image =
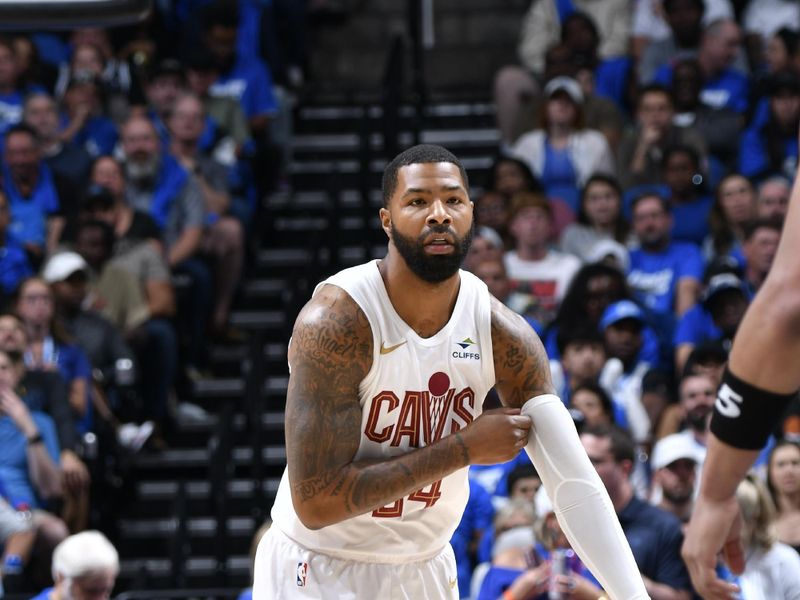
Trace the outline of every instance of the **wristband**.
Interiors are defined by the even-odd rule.
[[[41,432],[36,431],[38,432],[29,438],[27,438],[27,442],[28,446],[38,444],[43,442],[43,438]]]
[[[789,403],[797,396],[797,392],[786,394],[780,394],[763,390],[741,380],[726,367],[717,396],[710,425],[710,431],[720,440],[736,448],[747,450],[758,450],[764,447],[769,437],[776,428]]]

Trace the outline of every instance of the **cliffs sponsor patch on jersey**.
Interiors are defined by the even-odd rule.
[[[455,432],[467,426],[475,417],[475,392],[469,387],[459,390],[450,386],[451,379],[445,372],[435,372],[430,377],[427,390],[407,390],[401,393],[390,390],[382,391],[371,399],[364,434],[371,441],[381,444],[387,443],[394,447],[414,448],[428,445],[444,436]]]
[[[455,343],[451,354],[453,359],[465,361],[479,361],[481,357],[479,350],[479,347],[470,337],[466,337],[460,342]]]

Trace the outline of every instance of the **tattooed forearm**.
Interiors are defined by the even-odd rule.
[[[361,438],[361,409],[358,396],[359,384],[370,370],[372,357],[372,333],[365,315],[353,301],[340,290],[325,288],[303,310],[295,325],[289,355],[291,372],[287,395],[286,416],[287,461],[294,505],[299,517],[308,527],[320,527],[385,506],[404,496],[422,488],[468,464],[468,453],[460,436],[448,436],[431,445],[385,461],[354,462]]]
[[[329,486],[335,477],[336,473],[323,473],[321,476],[305,480],[298,483],[293,486],[294,491],[297,497],[302,501],[310,500],[323,490]],[[342,487],[340,482],[339,487]]]
[[[462,457],[465,464],[470,464],[469,452],[465,443],[464,442],[460,432],[456,432],[454,435],[455,439],[459,446],[462,452]]]
[[[429,446],[411,451],[388,460],[369,464],[353,464],[354,483],[350,497],[352,506],[348,508],[350,517],[385,506],[446,476],[456,470],[469,464],[467,451],[460,434],[457,433],[446,437]]]

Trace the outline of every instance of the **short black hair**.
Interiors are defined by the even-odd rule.
[[[780,234],[782,231],[783,221],[779,218],[773,217],[771,218],[762,218],[756,219],[747,223],[743,226],[743,238],[746,242],[751,239],[759,229],[763,228],[772,229]]]
[[[614,458],[615,462],[619,463],[624,460],[628,460],[635,464],[636,456],[635,444],[630,433],[616,425],[595,425],[593,426],[588,426],[582,430],[581,435],[591,435],[600,438],[606,438],[611,440],[611,452]]]
[[[598,44],[600,40],[600,36],[598,28],[593,18],[588,13],[580,11],[574,11],[565,19],[561,25],[561,29],[560,42],[564,44],[566,35],[565,32],[570,24],[573,22],[579,22],[586,26],[592,33],[595,40],[595,44]]]
[[[584,321],[559,327],[556,339],[559,354],[563,356],[568,346],[575,344],[597,344],[602,346],[604,343],[604,338],[597,326],[589,322]]]
[[[526,191],[541,192],[545,191],[539,180],[533,173],[529,165],[520,159],[500,152],[495,158],[489,171],[485,187],[488,190],[496,190],[497,172],[501,163],[509,163],[513,164],[521,171],[526,187]]]
[[[26,134],[32,137],[35,144],[38,145],[40,141],[40,139],[36,131],[29,125],[23,122],[20,122],[7,129],[5,135],[5,139],[14,134],[21,133]]]
[[[609,416],[612,422],[615,422],[614,407],[612,401],[608,393],[597,381],[586,380],[577,384],[570,394],[573,399],[579,391],[587,391],[595,395],[600,401],[604,413]]]
[[[645,95],[655,93],[661,94],[667,97],[671,104],[674,104],[674,99],[671,90],[664,85],[657,83],[651,83],[641,87],[637,93],[637,107],[641,102]]]
[[[728,351],[721,340],[707,340],[694,347],[688,357],[684,367],[681,379],[696,373],[697,366],[722,365],[726,363],[728,359]]]
[[[671,205],[669,199],[664,197],[660,191],[657,188],[648,186],[637,194],[630,202],[630,212],[632,218],[638,204],[642,201],[649,198],[656,198],[661,204],[663,209],[666,213],[671,214]]]
[[[542,480],[533,464],[527,463],[521,463],[514,467],[509,473],[507,479],[507,487],[508,495],[510,496],[514,486],[518,480],[526,478],[534,477],[540,480]]]
[[[466,171],[458,158],[442,146],[427,144],[421,144],[407,149],[398,155],[385,167],[382,180],[383,197],[384,207],[388,207],[391,198],[397,188],[397,175],[400,168],[414,164],[447,162],[458,166],[464,188],[469,189]]]

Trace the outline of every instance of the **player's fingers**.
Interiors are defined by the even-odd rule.
[[[526,415],[516,415],[511,417],[513,425],[524,431],[529,431],[532,425],[532,421],[530,417]]]
[[[503,407],[499,407],[501,408],[492,409],[485,411],[483,411],[483,415],[493,415],[491,414],[500,415],[520,415],[520,408]]]

